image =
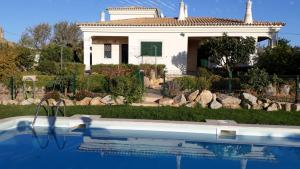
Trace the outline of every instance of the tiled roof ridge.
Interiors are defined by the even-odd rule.
[[[253,21],[255,22],[251,24],[244,23],[244,21],[239,19],[224,18],[208,17],[189,17],[184,20],[180,21],[175,18],[168,17],[164,18],[139,18],[127,19],[108,21],[104,22],[88,23],[82,23],[79,25],[100,26],[244,26],[242,25],[249,26],[284,26],[285,24],[286,23],[278,22]]]

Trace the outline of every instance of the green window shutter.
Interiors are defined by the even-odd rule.
[[[162,56],[162,42],[141,42],[141,55],[144,56]]]

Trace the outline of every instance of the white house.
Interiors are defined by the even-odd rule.
[[[84,38],[84,63],[86,66],[86,70],[90,70],[91,65],[102,64],[166,64],[168,74],[179,75],[193,73],[197,71],[197,69],[207,58],[199,48],[205,39],[213,37],[217,37],[221,36],[225,33],[232,37],[253,37],[259,42],[268,39],[271,46],[275,46],[277,41],[277,35],[279,31],[285,24],[281,22],[268,22],[254,21],[252,17],[252,4],[251,0],[247,0],[247,8],[244,20],[207,17],[188,17],[188,12],[187,5],[181,0],[178,17],[174,18],[167,18],[162,16],[159,9],[155,8],[137,7],[127,7],[107,8],[110,20],[105,20],[105,13],[101,12],[101,18],[99,22],[79,23],[78,25],[83,32]]]

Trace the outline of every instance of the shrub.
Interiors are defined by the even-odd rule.
[[[208,79],[212,77],[211,76],[215,75],[207,69],[205,68],[200,67],[198,70],[198,75],[199,77],[203,77]]]
[[[164,70],[166,66],[161,64],[156,65],[150,64],[141,64],[140,66],[139,64],[139,69],[142,70],[144,70],[145,76],[148,76],[149,78],[151,70],[156,70],[157,68],[157,76],[159,77],[163,77],[164,73]]]
[[[99,93],[107,93],[109,89],[109,84],[108,79],[101,75],[91,75],[89,76],[80,76],[78,79],[78,86],[80,90],[84,89],[92,92]]]
[[[125,75],[123,76],[127,76],[132,75],[136,72],[140,70],[144,70],[145,74],[145,76],[150,76],[151,69],[152,70],[156,70],[157,68],[158,77],[162,77],[164,73],[165,65],[154,65],[148,64],[134,65],[128,64],[114,65],[101,64],[97,65],[93,65],[92,68],[92,72],[97,74],[101,74],[101,75],[113,78],[113,77]]]
[[[76,63],[66,62],[68,63],[63,63],[64,69],[64,74],[69,75],[73,74],[78,75],[83,75],[85,71],[85,65],[80,63]]]
[[[60,69],[59,66],[59,65],[52,61],[43,61],[39,62],[39,63],[36,69],[42,73],[42,74],[49,75],[54,75],[58,74]]]
[[[141,100],[143,94],[143,90],[144,90],[141,82],[137,78],[129,76],[119,76],[110,80],[110,92],[115,96],[124,96],[127,102],[127,103],[131,103],[135,101]]]
[[[84,73],[85,65],[83,64],[78,63],[74,63],[66,62],[68,63],[63,63],[63,71],[61,71],[60,63],[51,61],[41,61],[38,66],[37,69],[39,71],[43,74],[50,75],[57,75],[59,74],[70,75],[74,74],[79,75],[83,75]]]
[[[228,90],[229,86],[229,81],[230,79],[228,78],[224,78],[215,76],[215,78],[216,79],[212,80],[212,90],[219,91],[221,91]],[[231,81],[232,86],[232,90],[240,90],[241,88],[241,82],[240,78],[232,78]]]
[[[59,45],[55,44],[50,44],[46,46],[41,50],[40,59],[41,62],[45,61],[49,61],[60,62],[61,58],[61,47]],[[73,56],[73,52],[71,48],[67,47],[63,47],[63,52],[62,50],[63,57],[63,61],[66,62],[73,62],[74,60]]]
[[[92,72],[98,74],[102,75],[106,77],[113,78],[119,76],[128,76],[133,74],[140,69],[139,68],[137,65],[124,64],[118,65],[114,65],[100,64],[98,65],[93,65],[92,68]]]
[[[263,69],[255,68],[249,70],[248,71],[245,75],[244,79],[243,77],[243,82],[242,87],[246,89],[250,89],[255,91],[258,93],[262,93],[265,88],[270,84],[269,77],[268,73]]]
[[[93,98],[95,95],[93,93],[86,90],[82,90],[78,91],[75,95],[75,100],[80,101],[87,97]]]
[[[166,89],[168,90],[162,92],[166,92],[167,93],[163,93],[161,94],[165,94],[170,97],[174,97],[180,94],[181,94],[181,88],[179,84],[175,81],[169,81],[168,83],[167,81]]]
[[[199,90],[210,89],[211,85],[211,81],[210,80],[203,77],[199,77],[185,76],[187,77],[183,77],[175,78],[174,81],[180,86],[181,90]]]
[[[37,81],[35,83],[36,87],[41,88],[41,87],[45,87],[50,85],[54,83],[52,82],[56,79],[55,78],[54,76],[42,75],[38,75],[37,77]],[[28,82],[25,84],[27,84],[31,85],[32,83],[33,82]]]

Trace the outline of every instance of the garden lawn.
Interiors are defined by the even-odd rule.
[[[67,115],[70,116],[77,114],[100,115],[104,118],[112,118],[135,119],[164,120],[179,121],[186,121],[203,122],[207,119],[229,120],[233,120],[239,123],[248,124],[260,124],[281,125],[285,125],[300,126],[300,112],[286,112],[282,111],[274,112],[270,112],[254,110],[236,110],[222,109],[218,110],[204,109],[199,107],[195,108],[179,107],[180,108],[170,107],[142,107],[120,106],[76,106],[72,107],[67,107],[66,110]],[[17,116],[23,116],[28,115],[33,116],[35,112],[35,106],[0,106],[0,119]],[[40,115],[44,115],[46,113],[42,112]]]

